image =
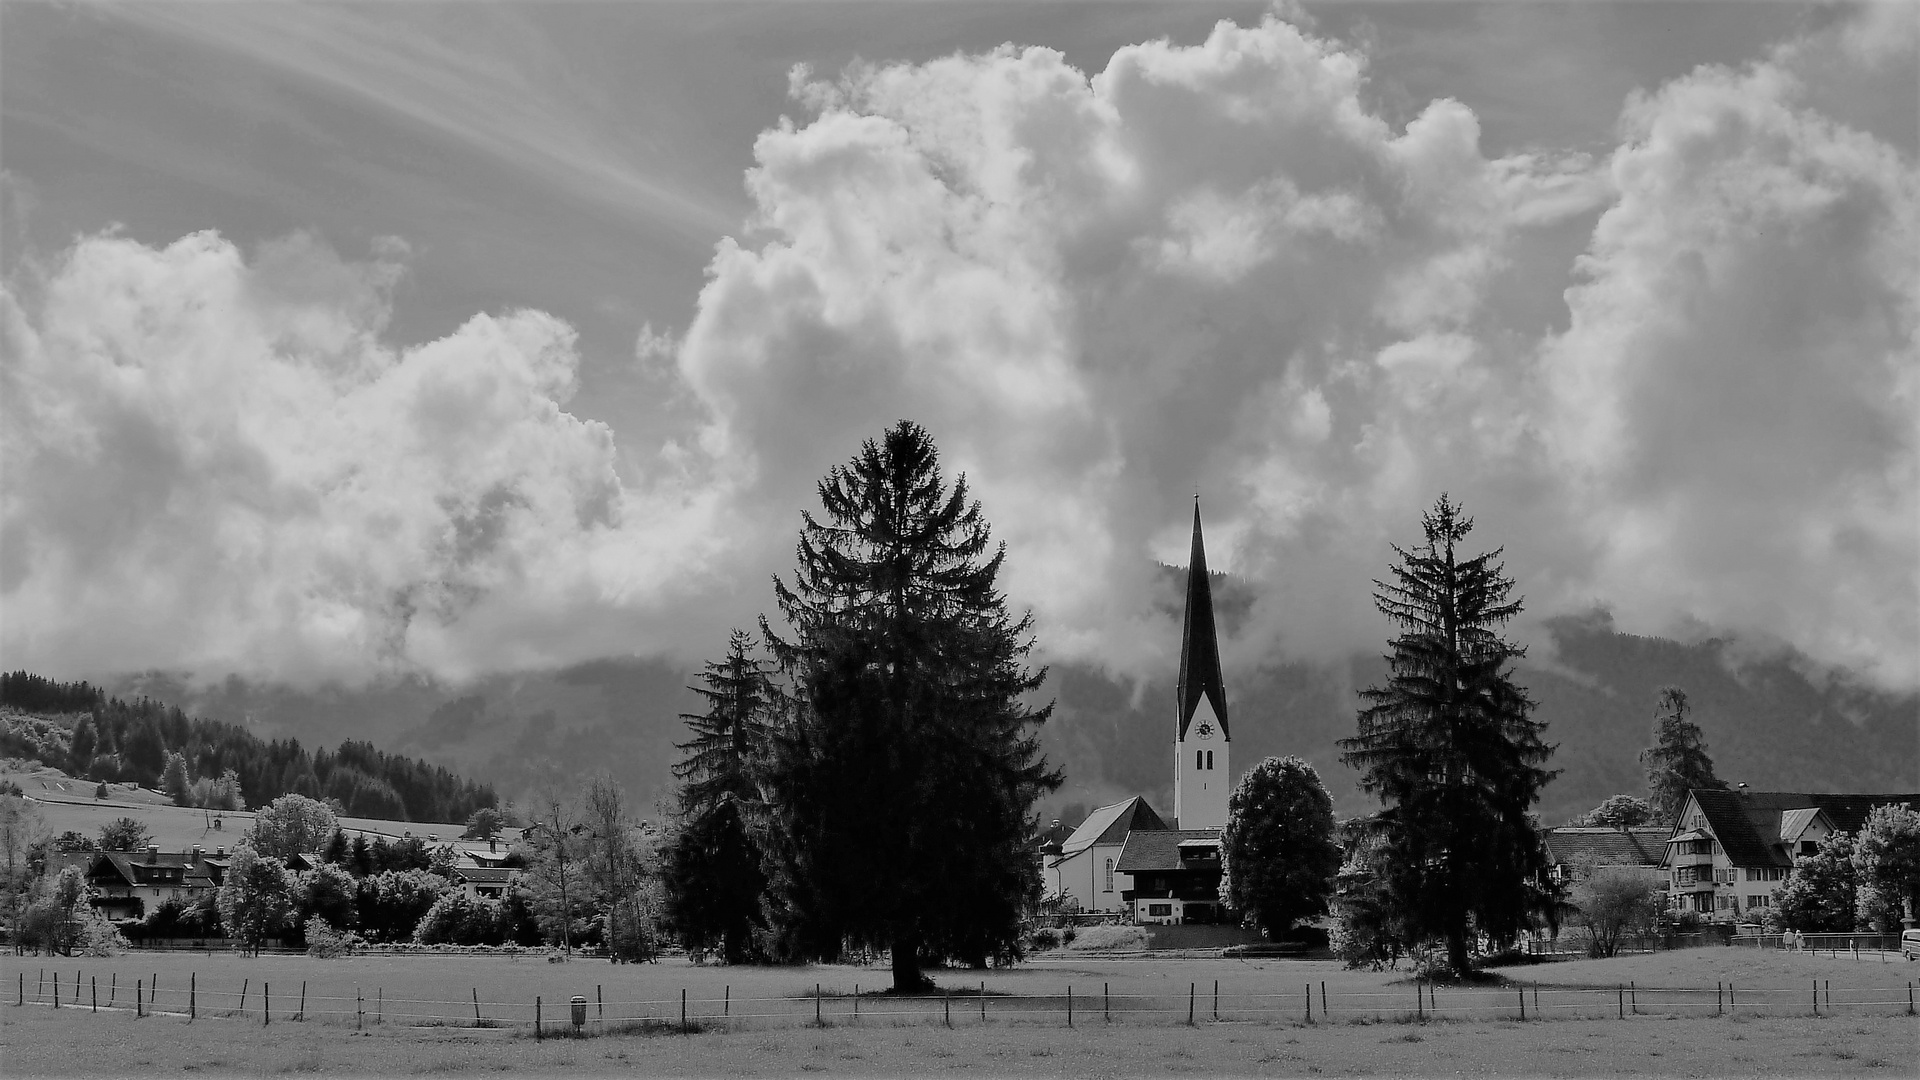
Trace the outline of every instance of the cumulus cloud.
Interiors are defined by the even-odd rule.
[[[718,247],[684,333],[641,332],[635,351],[697,419],[696,439],[622,431],[622,483],[609,430],[565,411],[578,368],[567,327],[534,311],[478,317],[441,341],[402,351],[380,343],[396,255],[351,265],[303,241],[247,259],[211,235],[156,250],[107,236],[83,241],[37,290],[8,296],[6,651],[308,671],[405,662],[446,674],[661,647],[675,625],[751,619],[822,473],[900,416],[928,426],[1009,545],[1009,594],[1036,610],[1042,651],[1138,676],[1160,674],[1178,653],[1152,561],[1185,559],[1188,499],[1203,492],[1213,561],[1253,586],[1254,610],[1228,643],[1230,665],[1341,657],[1385,639],[1368,587],[1442,490],[1465,501],[1541,616],[1610,606],[1621,629],[1654,634],[1689,625],[1786,645],[1890,684],[1915,684],[1915,207],[1914,164],[1884,142],[1821,115],[1784,62],[1699,71],[1628,101],[1614,153],[1484,152],[1472,109],[1438,99],[1399,129],[1367,108],[1365,54],[1273,17],[1249,27],[1222,23],[1199,45],[1132,44],[1090,75],[1047,48],[1016,48],[792,78],[803,117],[763,132],[746,178],[755,218]],[[1568,282],[1563,330],[1514,323],[1507,297],[1543,275]],[[1592,228],[1577,266],[1543,264],[1538,231]]]
[[[380,341],[405,248],[387,243],[371,262],[347,262],[307,235],[266,245],[249,260],[223,238],[203,232],[158,249],[111,235],[84,238],[36,283],[19,284],[6,295],[4,637],[8,661],[95,672],[156,667],[306,680],[420,670],[456,678],[489,668],[540,665],[605,650],[605,641],[660,642],[665,605],[725,542],[713,516],[719,495],[662,478],[650,488],[624,487],[614,473],[612,432],[564,411],[577,382],[573,330],[549,315],[528,311],[476,316],[447,337],[398,352]]]

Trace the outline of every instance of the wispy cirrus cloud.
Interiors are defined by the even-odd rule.
[[[674,183],[656,163],[670,148],[646,145],[619,122],[620,104],[599,99],[569,77],[567,57],[550,43],[538,22],[516,8],[424,5],[130,4],[100,8],[105,15],[223,50],[326,88],[369,109],[393,115],[557,185],[574,197],[625,216],[666,224],[688,242],[704,246],[738,224],[738,200]]]

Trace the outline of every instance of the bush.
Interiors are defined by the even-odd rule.
[[[105,915],[98,908],[89,908],[83,919],[76,947],[83,955],[91,957],[110,957],[126,951],[130,947],[128,941]]]
[[[351,932],[341,933],[319,916],[309,916],[303,928],[308,947],[308,954],[317,958],[330,959],[343,955],[349,955],[358,947],[364,944],[358,934]]]
[[[1083,951],[1100,951],[1145,949],[1148,944],[1148,934],[1142,926],[1095,926],[1079,931],[1071,947]]]
[[[1061,945],[1062,937],[1059,931],[1049,927],[1042,927],[1034,930],[1030,936],[1030,947],[1035,951],[1042,951],[1056,948]]]

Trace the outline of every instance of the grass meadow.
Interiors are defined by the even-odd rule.
[[[1514,969],[1499,986],[1419,989],[1401,972],[1349,972],[1327,961],[1097,958],[1056,952],[1010,971],[936,973],[947,995],[901,1001],[876,992],[887,972],[865,967],[738,968],[466,956],[240,957],[231,954],[133,953],[108,960],[4,957],[0,1042],[8,1076],[125,1076],[188,1071],[240,1075],[310,1072],[369,1075],[486,1073],[787,1076],[819,1071],[835,1075],[1008,1074],[1051,1076],[1384,1074],[1389,1075],[1910,1075],[1920,1046],[1920,1020],[1906,1015],[1905,989],[1920,965],[1714,948]],[[589,999],[587,1038],[566,1037],[565,1001],[576,993]],[[157,974],[159,1014],[137,1019],[130,1010],[136,980],[144,997]],[[550,1037],[536,1042],[529,1022],[538,995]],[[302,982],[308,995],[305,1022],[293,1020]],[[48,1007],[57,965],[63,1008]],[[681,991],[686,991],[690,1032],[679,1029]],[[1816,985],[1834,1002],[1812,1013]],[[184,1018],[191,983],[199,1020]],[[260,1011],[269,985],[273,1010],[265,1024]],[[81,977],[80,1008],[72,1008],[75,972]],[[476,993],[487,1025],[472,1022]],[[1220,1020],[1214,1020],[1214,982],[1220,984]],[[1073,992],[1073,1027],[1067,1027],[1067,988]],[[96,979],[102,1012],[90,1010]],[[12,1008],[23,988],[29,1007]]]

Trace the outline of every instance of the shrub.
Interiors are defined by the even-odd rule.
[[[1048,950],[1059,947],[1062,939],[1059,931],[1049,927],[1042,927],[1034,930],[1030,937],[1031,948],[1036,951]]]
[[[126,951],[130,947],[128,941],[105,915],[98,908],[90,908],[83,917],[76,945],[76,950],[89,957],[110,957]]]
[[[304,933],[308,946],[308,954],[316,958],[331,959],[343,955],[349,955],[364,943],[359,935],[350,931],[344,933],[337,931],[320,916],[309,916],[304,927]]]

